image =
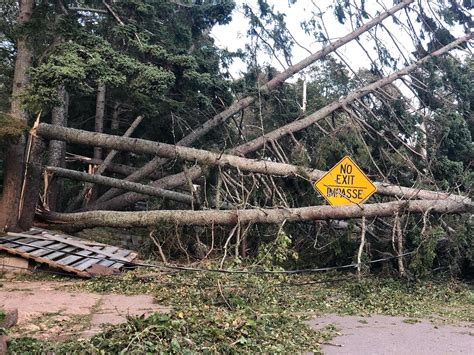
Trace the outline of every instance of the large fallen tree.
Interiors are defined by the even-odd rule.
[[[141,139],[121,137],[46,124],[42,122],[37,129],[37,134],[47,139],[63,140],[72,143],[84,144],[92,146],[99,146],[104,148],[156,155],[172,159],[180,159],[190,161],[197,161],[205,165],[215,165],[223,167],[230,166],[249,172],[282,176],[298,176],[310,180],[315,180],[325,175],[324,171],[294,165],[263,160],[251,159],[228,154],[223,154],[192,148],[154,142]],[[414,188],[402,187],[385,183],[376,183],[378,193],[401,198],[446,199],[466,200],[465,196],[436,192]],[[198,172],[197,168],[193,174]]]
[[[232,153],[243,155],[247,154],[258,149],[268,141],[276,140],[283,136],[306,128],[355,100],[359,99],[372,92],[383,87],[408,74],[421,66],[432,58],[439,56],[457,47],[461,44],[472,39],[473,34],[471,33],[454,41],[401,70],[396,72],[391,75],[359,89],[339,100],[333,102],[310,115],[300,120],[290,123],[251,141],[237,147],[231,150]],[[155,154],[168,158],[179,158],[191,160],[198,160],[206,164],[212,164],[225,165],[224,160],[228,155],[215,154],[213,157],[202,155],[198,157],[191,148],[185,148],[176,146],[162,147],[162,151],[168,151],[161,153],[155,152]],[[145,198],[137,194],[127,193],[121,196],[116,197],[108,201],[105,200],[115,195],[114,192],[110,192],[99,198],[97,203],[89,207],[92,209],[121,209],[132,203]],[[391,186],[388,184],[380,184],[379,192],[386,191],[390,195],[396,195],[402,198],[412,198],[416,196],[429,199],[436,198],[431,191],[425,197],[421,197],[423,194],[416,189],[399,188]],[[269,172],[268,167],[269,163],[260,163],[261,168],[260,172],[266,172],[278,175],[289,175],[297,172],[287,170],[283,173],[273,172]],[[188,172],[186,177],[180,179],[186,182],[190,179],[193,180],[201,176],[202,172],[195,168],[192,174]],[[155,186],[159,186],[167,189],[176,187],[176,185],[172,186],[167,185],[162,181],[158,180],[150,184]],[[317,173],[313,172],[313,178],[318,178]],[[229,158],[234,162],[238,161],[237,158]],[[70,135],[68,139],[74,139]],[[96,140],[94,144],[100,144]],[[215,157],[219,157],[219,162]],[[242,165],[238,167],[244,169]]]
[[[152,226],[162,223],[172,223],[190,225],[229,225],[253,223],[278,224],[286,221],[291,222],[336,219],[347,219],[351,218],[392,216],[398,212],[423,213],[427,211],[434,213],[451,213],[471,211],[474,205],[450,200],[418,200],[359,205],[335,206],[317,206],[283,209],[257,209],[222,211],[210,210],[201,211],[179,210],[162,210],[142,212],[128,212],[94,211],[75,213],[65,213],[43,212],[40,216],[50,223],[66,224],[69,228],[88,228],[100,226],[117,227],[135,227]]]

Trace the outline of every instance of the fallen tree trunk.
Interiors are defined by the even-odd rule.
[[[87,173],[56,167],[46,166],[45,169],[59,176],[71,179],[107,186],[119,188],[123,190],[136,192],[142,194],[166,198],[172,200],[189,204],[193,204],[192,196],[181,193],[167,190],[157,187],[136,183],[99,175],[92,175]]]
[[[369,85],[357,90],[344,98],[334,102],[329,105],[302,119],[288,124],[251,141],[241,145],[231,150],[231,153],[242,155],[247,154],[258,149],[267,142],[272,140],[276,140],[283,136],[306,128],[353,101],[362,97],[373,91],[389,84],[401,77],[409,73],[433,57],[439,56],[456,47],[462,43],[471,39],[472,33],[454,41],[446,46],[421,59],[415,63],[389,76]],[[426,192],[426,194],[421,190],[405,188],[399,188],[389,184],[382,184],[378,192],[405,198],[411,198],[415,197],[427,199],[436,199],[432,192]],[[121,196],[110,200],[110,204],[102,203],[107,199],[115,195],[112,193],[103,196],[92,208],[104,208],[109,209],[111,205],[118,209],[126,206],[126,200],[131,201],[139,196],[132,197],[131,195],[125,197],[120,201]],[[196,172],[192,179],[199,178],[200,174]],[[286,173],[287,176],[292,173]],[[203,163],[210,163],[206,161]]]
[[[168,158],[199,162],[205,165],[217,165],[222,167],[231,166],[244,171],[281,176],[298,176],[310,180],[317,180],[327,172],[319,170],[283,163],[245,158],[233,155],[216,153],[204,150],[155,142],[134,138],[127,138],[63,127],[59,127],[43,123],[37,128],[37,134],[48,139],[64,140],[71,143],[84,144],[112,149],[123,150],[138,153],[153,154]],[[383,183],[376,183],[378,193],[403,198],[442,199],[458,199],[463,200],[467,198],[462,196],[394,185]],[[181,180],[185,183],[192,177],[196,176],[199,170],[195,169]]]
[[[414,2],[414,0],[405,0],[366,23],[345,36],[316,52],[277,75],[260,88],[260,93],[267,92],[274,89],[292,76],[315,62],[348,43],[402,9]],[[255,96],[250,95],[236,102],[228,108],[194,130],[175,144],[187,147],[240,111],[250,106],[256,100]],[[166,163],[167,159],[156,157],[140,169],[125,179],[129,181],[138,181],[148,176],[159,167]],[[113,197],[120,193],[118,190],[111,190],[102,196],[98,201],[104,201]]]
[[[225,211],[215,210],[200,211],[180,210],[162,210],[142,212],[126,212],[94,211],[68,214],[60,213],[44,213],[40,216],[48,222],[61,224],[73,228],[88,228],[101,226],[116,227],[120,228],[152,226],[162,222],[189,225],[229,225],[253,223],[279,224],[285,221],[292,222],[334,219],[344,219],[381,216],[391,216],[398,212],[423,213],[427,211],[434,213],[460,213],[472,210],[472,204],[465,204],[450,200],[441,201],[437,200],[413,200],[361,205],[349,205],[340,207],[326,206],[318,206],[284,209],[256,209]]]

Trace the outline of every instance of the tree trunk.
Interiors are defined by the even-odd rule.
[[[76,180],[107,186],[116,187],[123,190],[132,191],[152,196],[162,197],[176,201],[189,204],[193,203],[192,197],[188,195],[151,186],[122,180],[98,175],[92,175],[87,173],[56,167],[48,166],[44,168],[55,175]]]
[[[104,127],[105,105],[105,100],[106,88],[104,84],[100,83],[98,87],[96,104],[95,125],[95,132],[102,133]],[[93,155],[94,159],[102,159],[102,147],[94,147],[94,153]]]
[[[23,134],[17,143],[9,146],[6,152],[3,169],[4,174],[2,200],[0,207],[0,229],[13,230],[18,230],[20,193],[22,185],[24,164],[24,154],[26,139]],[[17,40],[17,49],[12,94],[12,100],[10,114],[15,117],[27,121],[27,115],[21,107],[19,96],[25,89],[28,83],[27,71],[31,64],[32,56],[32,52],[29,46],[27,34],[22,33]],[[30,20],[34,7],[34,0],[19,0],[19,8],[18,25],[24,25]]]
[[[151,176],[161,166],[165,164],[168,160],[160,157],[156,157],[139,169],[135,171],[131,174],[125,178],[125,180],[133,182],[139,181],[146,177]],[[96,200],[96,202],[104,202],[113,198],[116,196],[120,195],[121,191],[118,189],[111,189],[103,194],[103,195]]]
[[[260,88],[260,92],[267,92],[274,89],[295,74],[302,70],[361,35],[397,12],[414,2],[414,0],[404,0],[399,4],[381,14],[352,32],[304,59],[276,76]],[[200,126],[179,141],[176,145],[186,146],[190,145],[240,111],[250,106],[255,100],[255,96],[248,96],[236,102],[228,108]],[[131,181],[138,181],[148,176],[148,175],[167,162],[167,159],[157,158],[153,159],[143,167],[133,174],[125,179]],[[120,194],[119,190],[110,190],[98,200],[104,201]]]
[[[41,182],[43,158],[45,147],[45,142],[40,138],[30,134],[29,138],[27,154],[27,163],[25,169],[25,176],[21,192],[19,223],[21,230],[28,230],[32,227],[41,188]]]
[[[114,105],[111,120],[111,132],[112,130],[113,134],[116,134],[119,129],[120,125],[119,117],[120,115],[120,103],[116,102]]]
[[[58,211],[62,203],[61,199],[63,188],[63,180],[54,176],[49,179],[46,199],[45,204],[51,211]],[[52,125],[67,126],[68,104],[69,99],[64,85],[60,85],[58,88],[58,93],[61,103],[59,106],[53,108],[52,113]],[[65,163],[66,143],[62,141],[52,140],[49,143],[48,158],[48,165],[56,167],[65,167]]]
[[[202,170],[198,165],[187,170],[187,174],[181,173],[166,176],[150,184],[150,186],[163,188],[164,189],[169,190],[188,184],[189,179],[194,180],[198,178],[202,175]],[[133,192],[129,192],[104,202],[95,202],[86,207],[85,210],[109,209],[118,210],[142,200],[146,200],[148,196]]]
[[[288,124],[251,141],[241,145],[231,150],[231,153],[242,155],[247,154],[258,149],[270,140],[276,140],[283,136],[303,129],[307,127],[347,104],[375,90],[391,83],[395,80],[411,72],[433,57],[441,55],[454,48],[460,44],[471,39],[472,33],[456,40],[444,47],[423,58],[415,63],[389,76],[355,91],[344,98],[334,102],[326,106],[312,114],[300,120]],[[125,201],[133,201],[133,197],[129,196],[123,196],[122,203],[119,203],[120,196],[115,199],[111,205],[125,207]],[[380,187],[389,188],[381,191],[386,191],[391,195],[394,191],[398,196],[397,187],[382,183]],[[414,189],[410,192],[406,190],[408,188],[401,188],[411,195],[417,195]],[[154,158],[152,161],[160,160],[164,161],[167,159],[159,158]],[[98,202],[105,202],[106,194]],[[192,179],[199,177],[197,173]],[[436,197],[432,197],[426,196],[428,199]],[[106,207],[105,203],[101,206]],[[419,194],[419,198],[426,198],[420,196]]]
[[[168,210],[140,212],[124,212],[94,211],[70,214],[48,213],[43,214],[42,218],[51,223],[60,223],[59,226],[65,224],[69,227],[76,228],[88,228],[102,226],[122,228],[152,226],[162,222],[189,225],[229,225],[253,223],[279,224],[285,221],[292,222],[337,219],[344,219],[381,216],[392,216],[396,211],[414,213],[422,213],[428,210],[439,213],[459,213],[472,210],[472,206],[449,200],[444,201],[434,200],[414,200],[410,201],[399,201],[384,203],[360,205],[349,205],[336,207],[330,206],[318,206],[284,209],[253,209],[226,211],[214,210],[199,211],[181,210]]]
[[[60,127],[41,123],[36,131],[39,135],[47,139],[60,139],[73,143],[100,146],[105,148],[129,151],[137,153],[153,154],[171,159],[181,159],[191,161],[197,161],[205,165],[231,166],[244,171],[282,176],[297,176],[312,180],[317,180],[327,172],[319,170],[283,163],[245,158],[233,155],[216,153],[204,150],[149,141],[141,139],[114,136],[93,132],[89,132],[71,128]],[[463,196],[405,187],[383,183],[375,183],[378,193],[394,196],[401,198],[443,199],[470,200]],[[183,183],[189,182],[189,176],[195,177],[196,168],[189,172],[184,177]]]

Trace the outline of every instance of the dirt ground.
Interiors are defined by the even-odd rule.
[[[327,315],[312,320],[307,323],[318,329],[332,323],[338,328],[340,335],[323,345],[322,349],[325,354],[349,354],[353,355],[362,354],[366,355],[379,354],[412,354],[421,355],[456,354],[474,354],[474,323],[458,322],[450,324],[440,319],[435,320],[417,319],[376,315],[368,317]]]
[[[18,325],[10,330],[10,336],[30,336],[42,339],[52,339],[57,340],[66,338],[73,335],[84,337],[91,336],[99,332],[102,325],[122,323],[126,320],[127,315],[147,315],[157,311],[168,312],[167,308],[153,303],[153,297],[148,295],[141,295],[131,296],[110,294],[106,295],[84,292],[70,292],[62,289],[67,283],[50,282],[42,281],[13,281],[9,280],[3,282],[0,292],[0,306],[7,308],[17,308],[19,313]]]

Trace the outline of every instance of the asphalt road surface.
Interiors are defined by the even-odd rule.
[[[366,355],[377,354],[399,354],[422,355],[455,354],[474,354],[474,324],[465,322],[449,322],[439,319],[432,320],[374,315],[369,317],[327,315],[315,318],[308,322],[312,326],[318,329],[330,324],[335,324],[341,334],[321,346],[324,354],[349,354],[353,355],[362,354]]]

